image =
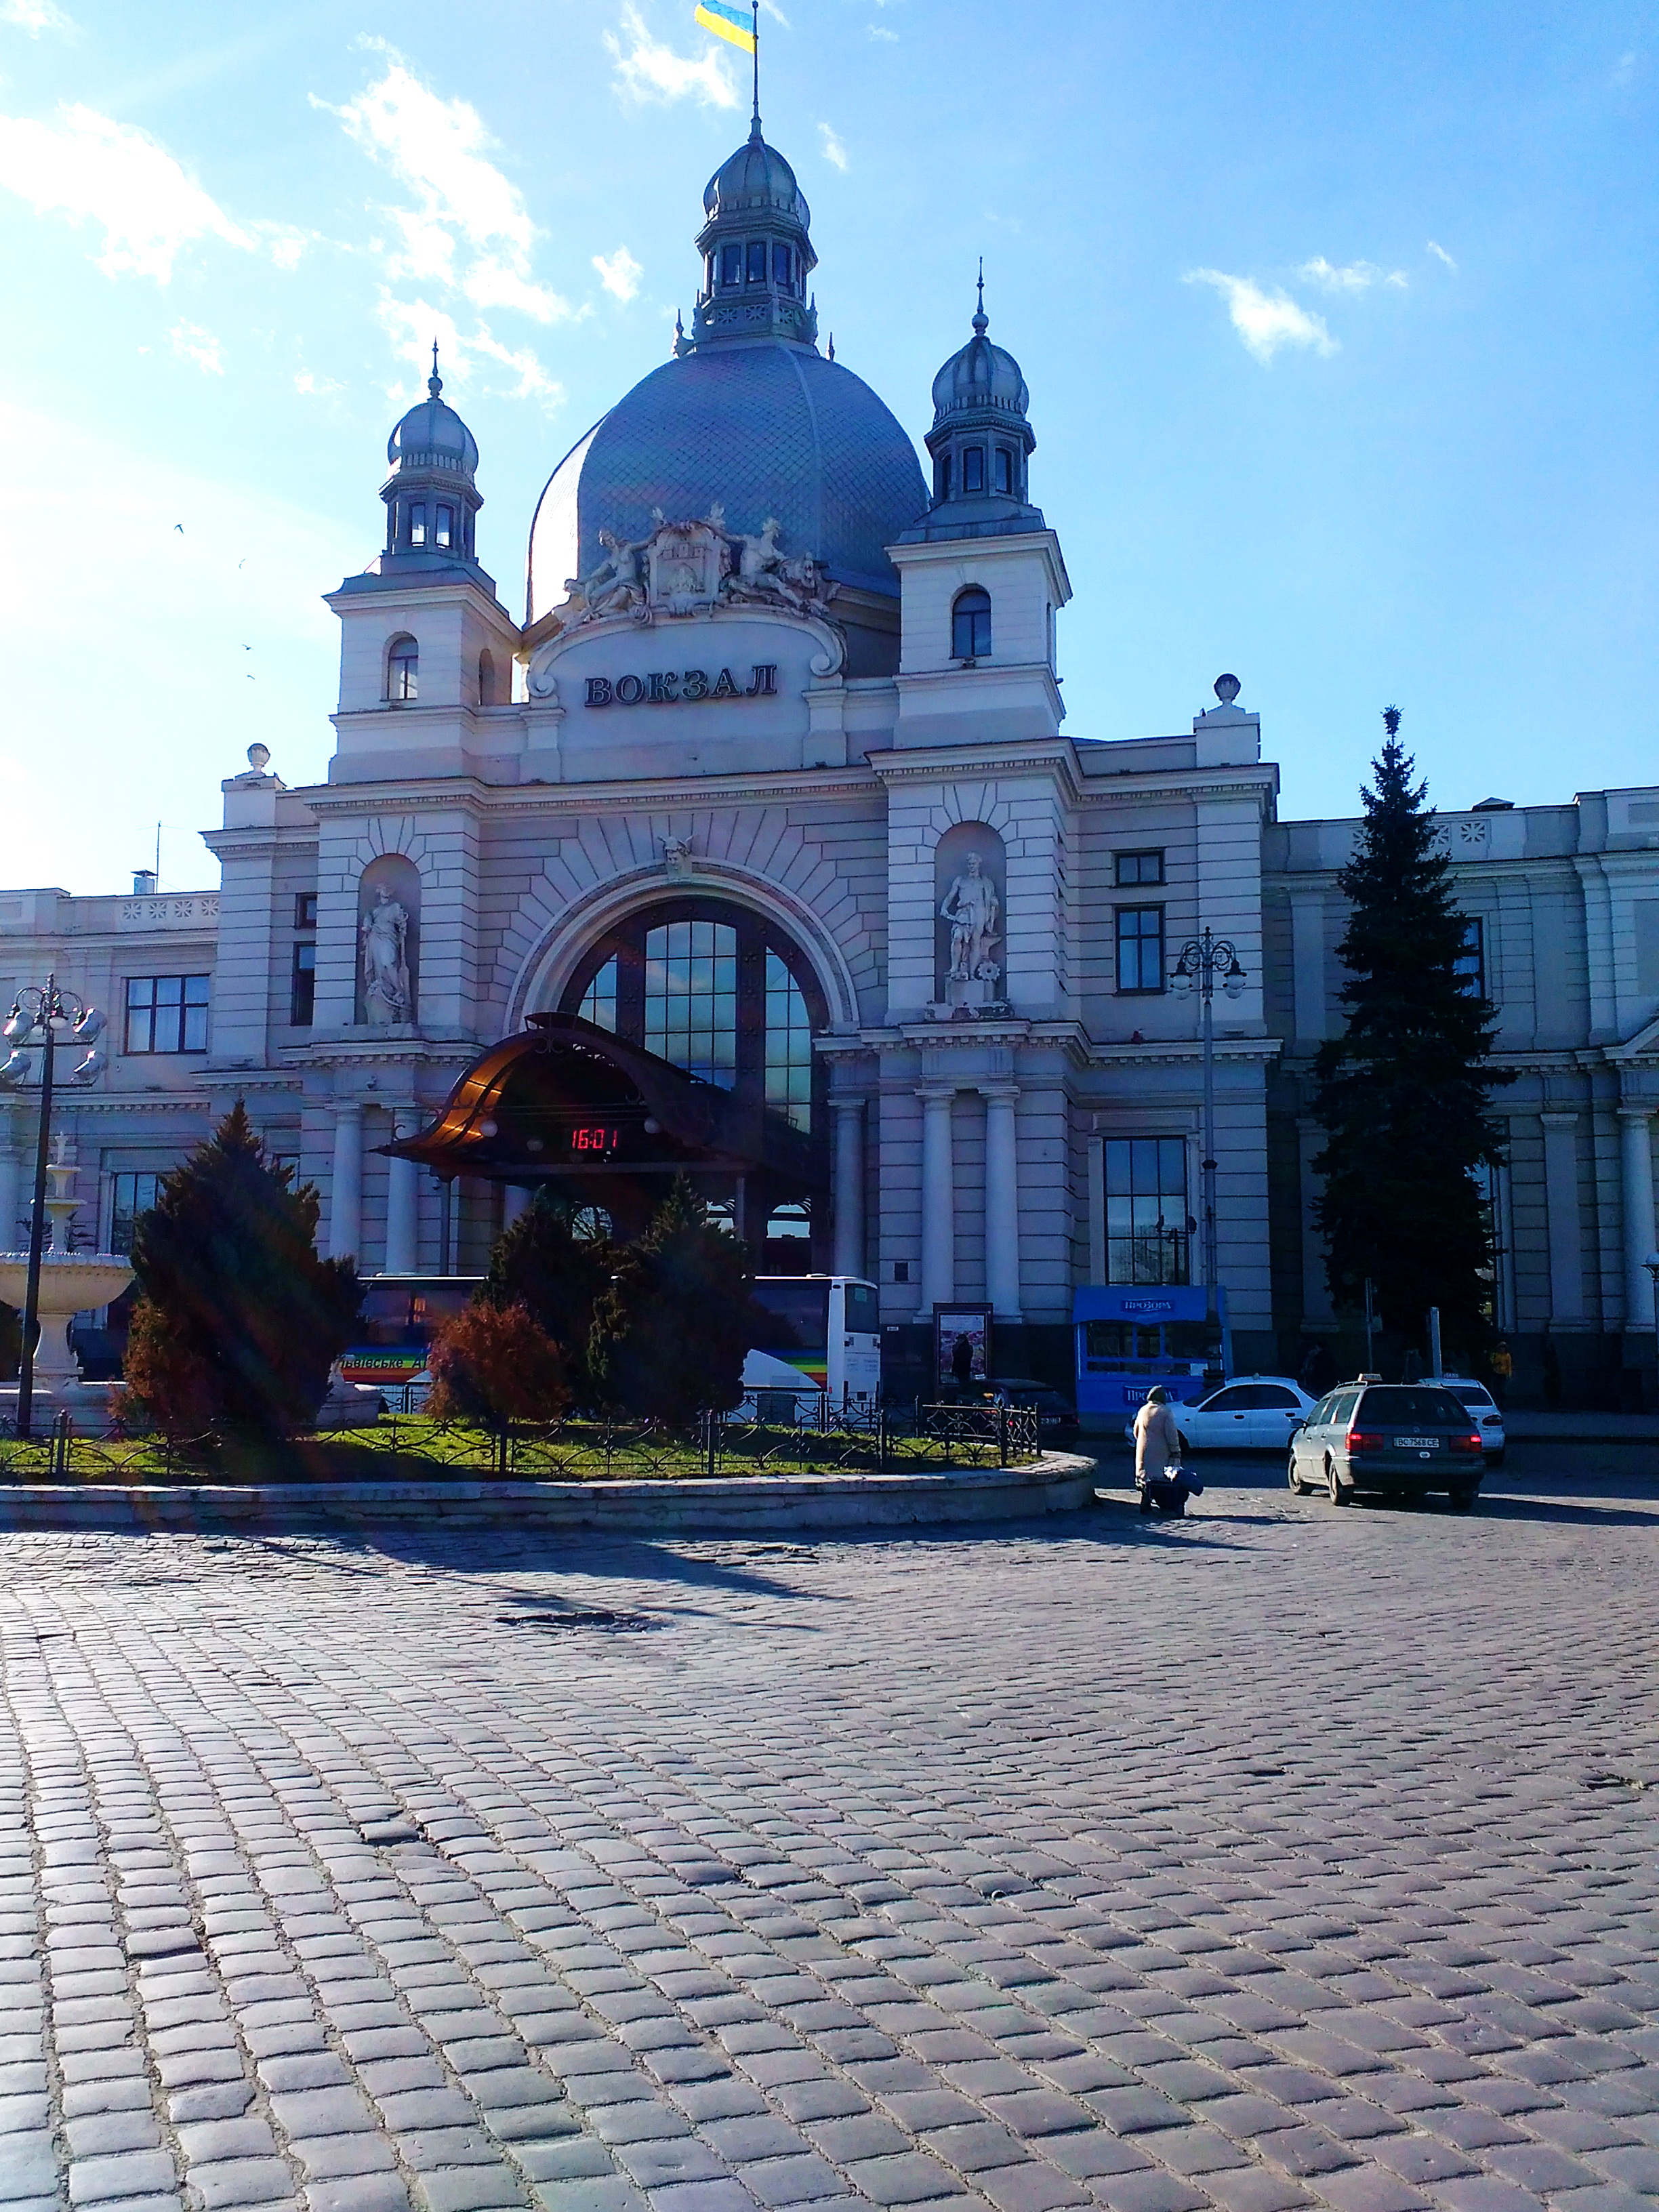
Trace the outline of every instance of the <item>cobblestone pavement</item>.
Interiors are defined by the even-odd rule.
[[[1659,1485],[1523,1483],[1471,1516],[1297,1502],[1261,1473],[1212,1486],[1192,1522],[1145,1522],[1120,1502],[1053,1527],[879,1541],[629,1543],[465,1534],[0,1535],[0,2204],[134,2212],[274,2205],[337,2212],[539,2206],[567,2212],[749,2212],[751,2207],[934,2206],[1019,2212],[1102,2203],[1121,2212],[1633,2210],[1659,2195],[1659,1918],[1653,1883],[1659,1752],[1652,1668]]]

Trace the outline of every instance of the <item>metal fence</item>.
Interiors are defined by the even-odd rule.
[[[1041,1452],[1038,1417],[1033,1409],[987,1405],[921,1405],[902,1416],[884,1408],[834,1407],[822,1401],[801,1408],[793,1423],[767,1423],[711,1411],[686,1430],[648,1421],[572,1419],[550,1425],[514,1422],[490,1427],[394,1413],[369,1426],[282,1437],[140,1436],[100,1437],[77,1434],[70,1414],[59,1414],[46,1434],[27,1440],[0,1435],[0,1483],[115,1485],[462,1480],[595,1482],[926,1471],[1027,1465]]]

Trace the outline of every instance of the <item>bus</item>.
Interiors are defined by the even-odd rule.
[[[1073,1291],[1077,1410],[1085,1432],[1115,1432],[1137,1411],[1155,1383],[1162,1383],[1176,1403],[1194,1402],[1225,1378],[1227,1340],[1224,1290],[1216,1291],[1217,1318],[1207,1318],[1208,1294],[1202,1285],[1083,1285]]]
[[[753,1300],[770,1321],[747,1355],[741,1375],[744,1395],[738,1411],[750,1419],[792,1420],[822,1395],[832,1412],[843,1409],[872,1413],[881,1398],[881,1355],[877,1287],[855,1278],[808,1276],[758,1276],[754,1284]]]
[[[400,1411],[409,1409],[409,1386],[416,1385],[419,1396],[428,1384],[427,1353],[436,1330],[465,1309],[483,1283],[483,1276],[382,1275],[362,1279],[362,1297],[355,1340],[338,1361],[342,1377],[348,1384],[369,1386],[397,1394]]]

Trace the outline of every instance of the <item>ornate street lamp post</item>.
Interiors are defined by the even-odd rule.
[[[1202,1257],[1209,1319],[1218,1316],[1218,1279],[1212,1001],[1215,981],[1219,977],[1224,994],[1234,1000],[1242,994],[1247,977],[1231,940],[1216,938],[1206,926],[1200,935],[1188,940],[1182,948],[1171,969],[1170,988],[1184,992],[1197,988],[1200,994],[1203,1067]]]
[[[106,1055],[94,1045],[105,1025],[105,1016],[71,992],[62,991],[51,974],[44,987],[27,986],[20,991],[1,1035],[13,1050],[0,1069],[0,1082],[11,1088],[27,1081],[33,1073],[31,1052],[40,1051],[40,1097],[25,1302],[22,1318],[16,1434],[24,1440],[31,1435],[34,1353],[46,1218],[46,1187],[55,1056],[60,1041],[86,1045],[86,1056],[72,1069],[65,1080],[76,1085],[91,1082],[106,1064]]]

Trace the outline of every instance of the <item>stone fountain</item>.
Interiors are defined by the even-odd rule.
[[[50,1248],[43,1252],[38,1298],[39,1333],[33,1369],[34,1409],[32,1427],[40,1435],[59,1412],[70,1411],[78,1429],[102,1432],[109,1427],[111,1385],[85,1382],[69,1340],[69,1328],[77,1312],[104,1306],[120,1295],[134,1278],[128,1260],[111,1253],[72,1252],[69,1244],[70,1224],[78,1203],[72,1192],[79,1166],[66,1156],[66,1140],[61,1133],[46,1170],[53,1187],[44,1204],[52,1223]],[[21,1313],[25,1304],[29,1258],[27,1251],[0,1253],[0,1297]],[[18,1386],[8,1385],[3,1395],[15,1412]]]

